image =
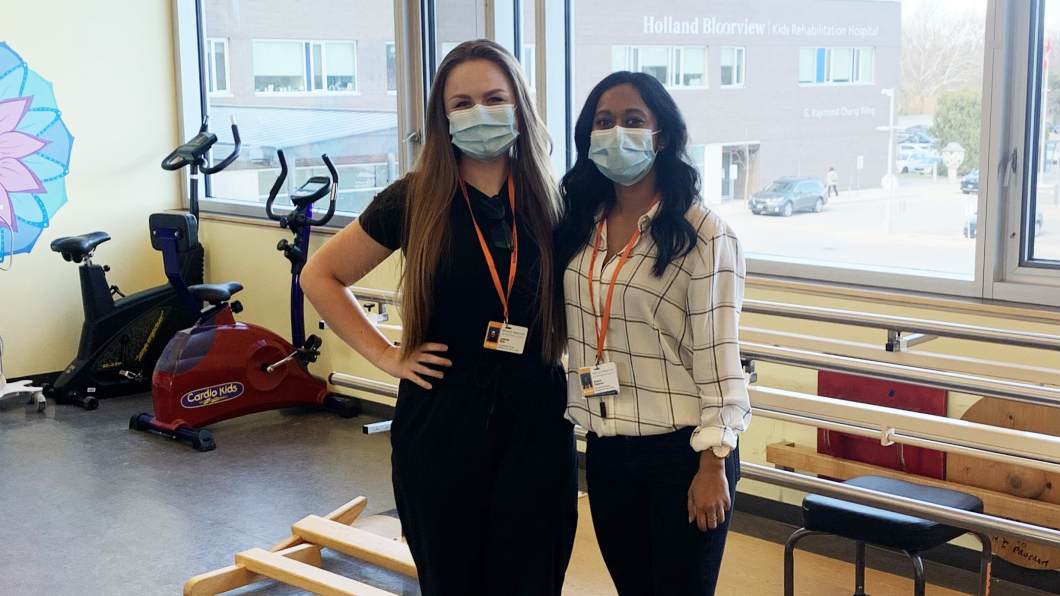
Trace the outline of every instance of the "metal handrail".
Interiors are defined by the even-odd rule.
[[[1060,547],[1060,531],[1035,525],[962,510],[836,482],[771,468],[758,464],[741,462],[741,478],[754,480],[781,487],[807,492],[929,520],[978,533],[1017,536],[1030,542],[1055,548]]]
[[[397,306],[401,306],[401,295],[397,292],[354,286],[349,288],[359,300],[369,300]]]
[[[832,481],[824,480],[748,462],[741,462],[741,474],[743,478],[762,482],[772,485],[835,498],[850,502],[929,520],[960,528],[980,534],[997,534],[1017,537],[1044,546],[1060,548],[1060,531],[1035,525],[957,509]],[[392,397],[398,392],[396,385],[333,372],[329,380],[337,385]],[[579,438],[585,438],[586,431],[579,427],[575,427]],[[894,438],[900,442],[904,437],[895,433]]]
[[[386,397],[396,398],[398,393],[398,385],[394,384],[336,372],[333,372],[329,375],[328,382],[334,385],[367,392]]]
[[[1040,333],[1016,331],[962,324],[860,312],[748,299],[744,299],[742,312],[794,318],[853,326],[866,327],[906,333],[917,333],[927,335],[1049,350],[1060,350],[1060,336]]]
[[[784,316],[792,318],[880,329],[902,333],[916,333],[925,335],[1051,350],[1060,350],[1060,336],[1040,333],[1016,331],[963,324],[827,308],[798,305],[750,299],[744,299],[742,312],[775,316]],[[400,293],[356,286],[350,288],[356,296],[400,306]]]
[[[741,356],[756,360],[861,376],[871,378],[912,384],[939,389],[1053,407],[1060,407],[1060,388],[1056,388],[1025,383],[915,367],[803,350],[749,342],[740,342]],[[1060,372],[1056,378],[1060,384]]]
[[[890,427],[880,419],[880,412],[892,409],[883,407],[768,388],[754,387],[751,391],[753,412],[757,416],[880,439],[884,443],[892,442],[962,454],[1008,464],[1020,465],[1053,473],[1060,472],[1060,448],[1052,450],[1052,442],[1043,444],[1042,440],[1054,437],[939,417],[897,410],[894,415],[904,417],[906,423],[913,426],[912,430]],[[335,385],[391,398],[396,397],[399,386],[333,371],[328,380]],[[822,404],[850,412],[862,413],[875,421],[868,422],[823,415],[809,410]],[[947,438],[917,430],[918,425],[923,426],[925,420],[933,424],[946,424],[953,430]],[[982,441],[961,440],[958,430],[998,439],[998,447]],[[786,407],[775,405],[776,397],[803,401],[802,412],[797,406]],[[584,439],[585,433],[582,429],[578,436]],[[1023,449],[1011,448],[1018,443]]]
[[[940,416],[771,388],[754,386],[748,389],[754,416],[813,426],[823,429],[849,433],[878,440],[885,445],[897,443],[961,454],[1011,465],[1030,467],[1052,473],[1060,473],[1060,437],[982,424]]]

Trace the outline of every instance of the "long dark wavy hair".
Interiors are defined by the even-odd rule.
[[[564,269],[573,257],[589,242],[597,214],[601,207],[609,210],[615,203],[614,182],[603,175],[589,157],[590,137],[599,100],[606,91],[618,85],[629,84],[635,88],[655,117],[663,147],[657,154],[654,163],[656,185],[661,194],[659,209],[650,227],[650,233],[657,246],[658,254],[652,269],[652,274],[659,278],[672,260],[684,256],[696,246],[697,232],[684,216],[699,196],[700,182],[698,171],[684,159],[688,140],[687,127],[678,107],[660,82],[648,74],[623,71],[612,73],[596,85],[589,95],[575,125],[574,136],[577,152],[576,162],[561,181],[561,191],[565,215],[555,233],[557,264]]]

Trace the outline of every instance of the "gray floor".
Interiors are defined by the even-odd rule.
[[[106,399],[95,412],[50,404],[44,415],[17,404],[6,404],[0,414],[0,588],[0,596],[177,596],[189,577],[233,563],[233,553],[255,547],[268,547],[289,535],[290,524],[309,514],[323,515],[360,494],[370,499],[366,514],[393,513],[389,434],[363,435],[361,425],[376,419],[364,416],[346,421],[330,414],[298,411],[268,412],[212,425],[218,448],[206,454],[157,436],[127,430],[128,419],[151,408],[149,396]],[[416,596],[420,592],[412,580],[326,553],[324,567],[398,594]],[[794,528],[739,512],[734,517],[734,531],[782,543]],[[975,589],[976,574],[929,563],[929,582],[972,593]],[[852,551],[840,541],[808,539],[804,548],[837,558],[848,559]],[[897,555],[881,552],[871,556],[869,565],[906,576],[909,564]],[[305,593],[275,584],[262,584],[231,594],[273,596]],[[1045,594],[998,581],[991,593],[1009,596]]]
[[[181,594],[184,582],[194,575],[233,563],[233,553],[255,547],[268,547],[290,534],[290,524],[309,514],[325,514],[360,494],[369,498],[366,515],[394,509],[390,480],[389,434],[363,435],[360,430],[367,417],[345,420],[329,414],[308,412],[266,412],[211,426],[219,448],[206,454],[157,436],[130,431],[126,426],[131,415],[151,410],[148,396],[102,400],[99,410],[87,412],[73,406],[49,406],[43,415],[13,403],[0,410],[0,579],[0,596],[141,596]],[[401,594],[419,594],[414,583],[380,571],[354,568],[336,557],[324,564]],[[253,594],[287,594],[285,587],[267,586]]]

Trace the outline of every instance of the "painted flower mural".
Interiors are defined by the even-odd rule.
[[[66,202],[65,176],[67,175],[73,139],[62,120],[55,101],[52,85],[30,69],[17,53],[0,41],[0,263],[7,261],[16,253],[29,252],[58,209]]]

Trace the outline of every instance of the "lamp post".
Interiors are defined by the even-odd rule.
[[[888,191],[886,207],[886,230],[889,235],[892,231],[891,220],[891,205],[893,193],[893,188],[896,184],[896,180],[893,174],[894,142],[893,138],[895,129],[894,119],[895,115],[895,87],[880,90],[882,94],[889,96],[890,100],[889,109],[889,123],[887,127],[877,127],[876,130],[880,131],[887,130],[889,133],[888,142],[887,175],[884,180]]]

